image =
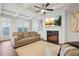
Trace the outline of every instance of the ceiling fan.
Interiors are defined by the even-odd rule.
[[[46,4],[42,4],[42,7],[37,6],[33,6],[35,7],[39,9],[39,10],[36,11],[37,14],[37,12],[41,12],[45,14],[46,14],[46,11],[53,11],[53,9],[46,8],[51,4],[47,3]]]

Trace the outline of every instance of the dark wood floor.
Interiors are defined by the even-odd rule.
[[[0,42],[0,56],[18,56],[18,55],[12,46],[10,41],[3,41],[5,42]]]

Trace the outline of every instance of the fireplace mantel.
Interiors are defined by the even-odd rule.
[[[47,40],[47,31],[58,31],[59,33],[59,42],[57,43],[64,43],[65,41],[65,34],[64,29],[63,31],[60,27],[59,29],[43,29],[45,30],[41,31],[41,33],[40,33],[42,38],[44,38],[44,40]]]

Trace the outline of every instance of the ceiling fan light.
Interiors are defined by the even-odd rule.
[[[47,10],[41,10],[41,12],[45,12]]]

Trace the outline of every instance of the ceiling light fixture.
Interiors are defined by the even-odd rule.
[[[44,10],[41,10],[41,12],[45,12],[47,10],[42,9]]]

